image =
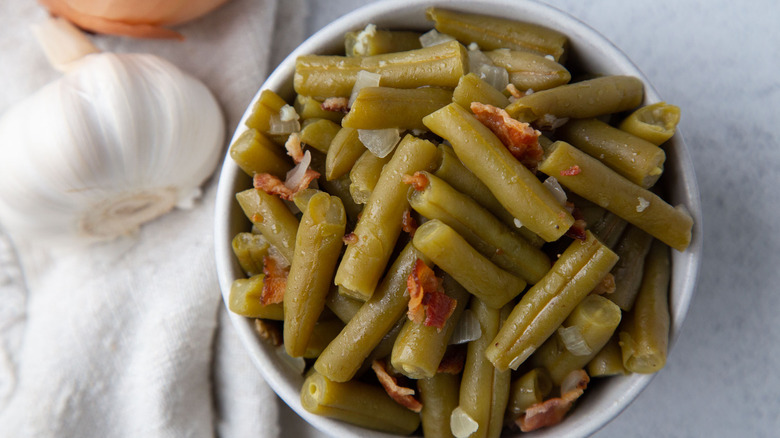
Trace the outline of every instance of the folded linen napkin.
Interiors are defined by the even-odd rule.
[[[279,434],[277,398],[261,378],[234,334],[222,302],[213,259],[213,215],[216,175],[205,185],[203,199],[191,210],[173,212],[146,225],[135,235],[81,249],[49,249],[45,242],[22,241],[0,228],[0,375],[0,431],[9,436],[211,437],[275,436]],[[228,136],[233,132],[246,106],[268,73],[271,59],[282,59],[274,50],[287,51],[304,36],[305,0],[278,2],[274,0],[233,0],[207,16],[176,28],[187,38],[184,42],[97,36],[92,41],[105,51],[152,53],[163,57],[204,82],[215,94],[225,113]],[[0,113],[59,75],[48,67],[30,32],[29,25],[43,19],[45,11],[33,1],[11,0],[0,3]]]

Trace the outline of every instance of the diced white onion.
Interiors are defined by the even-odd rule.
[[[479,424],[471,417],[459,406],[451,412],[450,425],[452,434],[458,438],[466,438],[478,430]]]
[[[275,135],[278,134],[288,134],[300,131],[301,127],[299,121],[295,119],[287,121],[282,121],[281,116],[275,114],[270,117],[269,124],[269,134]]]
[[[381,78],[380,74],[362,70],[357,73],[356,80],[352,90],[348,105],[349,108],[351,108],[359,92],[362,88],[369,87],[375,87],[379,86]]]
[[[493,66],[482,64],[477,71],[477,75],[486,82],[498,90],[504,90],[509,82],[509,76],[507,71],[504,67]]]
[[[285,185],[289,189],[293,190],[299,185],[303,178],[311,162],[311,154],[309,150],[306,150],[300,163],[299,163],[286,174]]]
[[[562,327],[558,329],[558,334],[566,349],[575,356],[587,356],[591,354],[592,350],[585,340],[578,325],[564,328]]]
[[[476,316],[472,311],[467,309],[463,313],[458,323],[455,327],[452,335],[449,341],[449,345],[456,344],[463,344],[481,338],[482,334],[481,326]]]
[[[539,125],[541,129],[548,130],[553,130],[558,128],[564,125],[568,122],[569,118],[559,118],[551,114],[544,114],[536,123]]]
[[[545,58],[552,61],[555,61],[555,59],[552,55],[548,54],[549,55],[545,55]]]
[[[650,203],[648,200],[642,197],[638,197],[638,204],[635,210],[639,213],[643,212],[649,205]]]
[[[291,368],[297,372],[302,375],[305,370],[306,365],[305,360],[301,357],[292,357],[288,355],[284,347],[285,346],[278,346],[275,351],[278,356],[284,363],[288,364]]]
[[[367,130],[358,129],[358,133],[359,139],[364,146],[376,156],[380,158],[384,158],[391,153],[400,140],[400,130],[396,128],[387,128],[389,129]]]
[[[280,110],[280,120],[283,122],[288,122],[294,120],[298,120],[299,116],[294,107],[290,106],[289,104],[285,104]]]
[[[494,66],[494,65],[490,58],[481,51],[479,50],[473,50],[469,49],[468,53],[469,65],[469,71],[479,75],[479,70],[481,66],[485,65],[490,66]]]
[[[353,49],[356,55],[365,55],[367,47],[367,42],[368,37],[374,36],[376,32],[376,25],[369,23],[356,37],[356,42]]]
[[[433,29],[418,37],[422,47],[428,47],[447,42],[455,40],[455,38],[447,34],[443,34],[434,29]]]
[[[514,224],[518,229],[523,227],[523,226],[522,222],[518,219],[517,218],[513,218],[513,222]]]
[[[543,184],[563,206],[567,200],[567,196],[564,190],[560,184],[557,179],[551,176],[546,179]]]
[[[478,44],[475,42],[471,42],[468,46],[468,50],[471,51],[475,51],[480,49]]]

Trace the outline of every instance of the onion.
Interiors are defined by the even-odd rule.
[[[302,375],[305,370],[306,365],[305,360],[301,357],[293,357],[288,355],[283,345],[276,348],[275,351],[279,358],[297,372]]]
[[[459,406],[452,411],[450,419],[450,425],[452,434],[458,438],[464,438],[468,437],[479,429],[479,424],[467,413]]]
[[[474,73],[489,84],[498,90],[503,91],[509,83],[509,76],[507,70],[502,67],[495,66],[491,60],[482,51],[470,49],[468,53],[469,57],[469,71]]]
[[[400,130],[396,128],[387,128],[389,129],[367,130],[358,129],[358,133],[359,139],[364,146],[376,156],[380,158],[384,158],[391,153],[400,140]]]
[[[548,177],[543,183],[543,184],[563,206],[567,200],[567,196],[564,190],[555,177]]]
[[[461,344],[479,339],[482,335],[481,326],[477,318],[472,311],[467,309],[463,313],[458,323],[455,327],[449,342],[450,345],[455,344]]]
[[[575,356],[587,356],[591,354],[592,350],[585,340],[578,325],[565,328],[558,328],[558,334],[566,349]]]
[[[286,103],[279,111],[280,117],[281,122],[287,122],[295,120],[297,121],[300,118],[297,112],[293,107]]]
[[[299,163],[286,174],[285,185],[288,188],[292,190],[296,189],[302,180],[311,162],[311,154],[309,150],[306,150],[300,163]]]
[[[350,98],[348,104],[348,108],[351,108],[359,92],[362,88],[369,87],[375,87],[379,86],[381,78],[380,74],[362,70],[357,73],[356,80],[352,90]]]
[[[432,46],[455,40],[455,38],[447,34],[443,34],[439,32],[435,29],[433,29],[419,36],[420,43],[423,48]]]
[[[299,121],[296,119],[285,121],[283,121],[281,115],[274,114],[270,117],[269,124],[269,129],[268,133],[273,135],[280,134],[288,134],[300,131],[301,127]]]
[[[513,218],[513,222],[514,224],[518,229],[523,227],[523,226],[522,222],[518,219],[517,218]]]

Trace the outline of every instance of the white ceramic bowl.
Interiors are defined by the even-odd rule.
[[[569,36],[571,47],[568,63],[575,63],[581,70],[601,74],[637,76],[645,82],[645,104],[661,101],[660,97],[637,67],[615,46],[596,31],[566,13],[536,1],[498,0],[473,1],[461,0],[404,0],[373,3],[340,18],[310,37],[285,59],[260,88],[273,90],[289,100],[293,95],[292,80],[296,56],[307,54],[336,54],[343,50],[343,37],[345,32],[364,28],[369,22],[383,28],[428,30],[433,25],[425,19],[424,10],[430,6],[439,6],[457,10],[505,17],[540,24],[557,30]],[[670,299],[671,315],[671,345],[676,339],[692,298],[699,265],[702,243],[700,198],[692,163],[681,134],[677,133],[666,146],[667,160],[664,181],[668,192],[667,198],[673,205],[684,204],[694,217],[693,241],[685,253],[673,251]],[[281,398],[305,420],[325,433],[342,438],[353,437],[387,437],[392,436],[305,412],[301,404],[299,393],[304,378],[283,362],[266,343],[259,341],[249,320],[231,313],[231,318],[245,347],[265,379]],[[588,436],[602,427],[621,412],[650,382],[652,375],[632,375],[593,382],[575,408],[561,424],[521,436],[528,437],[564,436],[569,437]],[[235,201],[234,194],[251,186],[251,181],[231,159],[225,159],[220,178],[216,211],[216,260],[223,297],[227,303],[231,282],[244,276],[232,253],[231,240],[237,232],[246,230],[249,224]],[[233,141],[246,129],[242,121]],[[245,114],[245,120],[251,109],[251,104]],[[259,97],[259,90],[252,103]]]

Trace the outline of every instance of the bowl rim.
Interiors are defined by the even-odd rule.
[[[335,20],[310,36],[282,61],[259,88],[242,117],[231,140],[230,145],[247,129],[244,123],[251,113],[252,107],[264,89],[280,90],[290,87],[296,58],[300,55],[323,52],[329,41],[336,41],[342,38],[345,31],[361,29],[377,17],[397,16],[433,6],[477,12],[485,8],[492,12],[507,8],[514,14],[526,13],[532,22],[546,18],[544,25],[564,31],[573,43],[577,34],[579,50],[595,51],[611,63],[614,70],[640,78],[646,87],[643,105],[662,100],[646,77],[620,49],[597,31],[578,19],[559,9],[536,0],[387,0],[365,5]],[[691,157],[679,128],[673,138],[672,155],[676,169],[674,183],[682,194],[675,201],[683,203],[694,219],[691,244],[685,252],[672,251],[673,280],[670,289],[671,327],[669,349],[671,353],[694,295],[701,260],[702,244],[701,200]],[[300,403],[300,387],[303,378],[284,366],[281,357],[272,354],[272,347],[260,342],[254,332],[249,319],[228,311],[233,326],[255,365],[271,388],[299,415],[311,425],[326,434],[342,436],[369,437],[392,437],[396,435],[373,431],[305,411]],[[218,277],[224,303],[227,308],[230,286],[233,280],[243,275],[233,257],[231,243],[236,228],[235,215],[237,208],[234,198],[240,179],[247,178],[226,152],[219,179],[215,207],[215,253]],[[544,429],[522,436],[537,437],[564,434],[568,436],[589,436],[605,426],[629,405],[656,375],[631,375],[612,378],[622,379],[620,385],[622,392],[593,416],[566,428],[566,421],[553,428]],[[579,406],[569,417],[573,416],[584,406]]]

